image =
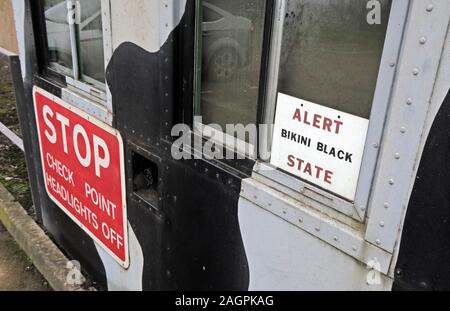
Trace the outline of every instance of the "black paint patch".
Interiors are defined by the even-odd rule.
[[[442,106],[435,120],[427,141],[422,158],[408,208],[400,248],[400,252],[395,274],[394,290],[450,290],[450,284],[450,144],[450,92]]]
[[[192,84],[194,63],[193,44],[181,43],[188,38],[193,39],[194,25],[194,1],[188,1],[186,11],[181,22],[158,52],[151,53],[132,43],[124,43],[116,49],[107,70],[107,80],[112,94],[114,110],[114,123],[123,136],[126,147],[128,210],[128,218],[142,248],[144,257],[143,290],[247,290],[249,283],[249,270],[238,221],[238,202],[242,179],[249,176],[220,162],[201,160],[175,161],[171,155],[171,143],[173,139],[170,135],[171,127],[182,120],[192,122],[193,92]],[[146,200],[133,191],[132,153],[146,157],[157,165],[158,179],[157,191]],[[250,174],[254,161],[242,161]],[[182,54],[186,50],[181,46],[188,47],[187,54]]]

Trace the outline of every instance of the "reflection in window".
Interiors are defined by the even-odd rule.
[[[102,21],[101,2],[100,0],[81,0],[81,22],[78,28],[79,34],[78,33],[80,51],[81,71],[82,78],[87,82],[90,82],[90,78],[105,83],[105,67],[104,62]]]
[[[77,33],[76,37],[77,47],[71,46],[70,29],[68,22],[68,18],[67,1],[45,0],[44,4],[48,44],[49,58],[50,66],[63,74],[73,76],[73,63],[72,52],[75,48],[78,54],[78,58],[81,78],[86,82],[94,82],[94,80],[104,83],[105,79],[102,22],[101,5],[101,0],[80,0],[76,1],[78,7],[75,11],[78,17],[77,20],[80,23],[75,26]],[[73,77],[77,79],[80,77]]]
[[[367,2],[358,0],[288,0],[286,5],[278,89],[282,93],[306,100],[366,118],[370,117],[373,100],[391,5],[391,0],[380,0],[382,25],[370,25],[367,21],[368,11],[366,7]]]
[[[45,0],[44,3],[45,16],[47,35],[49,59],[50,66],[60,72],[67,75],[73,76],[72,69],[72,57],[69,26],[67,18],[67,8],[65,0]]]
[[[196,115],[203,116],[203,124],[220,124],[225,131],[225,124],[256,124],[258,91],[261,61],[264,15],[265,17],[265,0],[247,1],[234,0],[230,1],[212,0],[202,1],[201,48],[201,82],[197,81],[201,87],[201,96],[196,101]]]

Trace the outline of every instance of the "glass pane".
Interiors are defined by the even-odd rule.
[[[265,0],[246,1],[236,0],[227,1],[219,0],[202,1],[202,14],[201,37],[202,42],[201,51],[201,65],[202,69],[200,98],[197,98],[196,115],[203,117],[203,124],[219,124],[225,132],[226,124],[256,124],[258,91],[262,50],[263,28],[265,13]]]
[[[281,51],[281,58],[278,91],[282,93],[368,119],[370,115],[391,5],[391,0],[380,0],[381,8],[380,12],[381,24],[368,24],[367,17],[370,11],[366,7],[368,1],[354,0],[288,0],[286,4],[285,18]]]
[[[101,5],[101,0],[80,0],[81,18],[78,27],[79,48],[80,54],[80,66],[82,77],[86,82],[92,82],[91,79],[104,83],[105,81],[105,68],[104,61],[103,38],[102,18]]]
[[[46,25],[49,57],[49,62],[51,67],[60,72],[67,75],[73,75],[72,70],[72,58],[68,20],[67,19],[67,8],[65,0],[45,0],[44,5]]]

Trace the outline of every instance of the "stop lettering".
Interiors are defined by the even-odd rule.
[[[45,105],[43,108],[43,113],[44,121],[46,125],[45,136],[51,144],[63,143],[64,153],[67,154],[70,152],[74,152],[80,164],[89,169],[93,161],[96,176],[101,178],[101,168],[108,168],[110,164],[110,154],[106,142],[101,138],[94,134],[92,136],[93,145],[90,142],[91,140],[87,132],[83,126],[79,124],[72,124],[68,118],[57,112],[55,113],[49,106]],[[69,146],[68,139],[72,139],[72,145],[74,150],[69,150]],[[69,137],[68,132],[73,134]],[[60,127],[57,132],[56,127]],[[62,134],[58,137],[58,132]],[[81,141],[83,145],[79,145]]]

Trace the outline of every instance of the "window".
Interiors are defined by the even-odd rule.
[[[207,23],[210,22],[215,22],[223,18],[223,16],[216,12],[212,9],[208,7],[208,6],[204,4],[203,13],[203,22]]]
[[[80,0],[76,1],[54,0],[44,0],[45,19],[47,35],[49,62],[50,68],[61,74],[69,77],[76,81],[80,81],[104,90],[105,76],[103,41],[102,16],[101,0]]]
[[[278,92],[299,98],[354,115],[369,119],[377,80],[379,67],[382,54],[390,6],[390,1],[383,1],[380,13],[383,18],[380,25],[370,25],[367,21],[367,1],[341,1],[291,0],[286,2],[278,80]]]
[[[201,124],[215,124],[220,126],[225,132],[227,124],[240,124],[245,125],[256,124],[262,48],[266,0],[260,0],[248,2],[235,0],[230,1],[211,0],[207,1],[198,1],[201,6],[198,27],[197,39],[199,46],[197,53],[197,72],[201,72],[197,76],[197,89],[195,101],[195,115],[202,118]],[[248,137],[243,140],[250,141]],[[234,136],[234,132],[229,134]]]
[[[197,7],[200,12],[197,22],[197,51],[195,105],[195,128],[203,130],[213,127],[213,138],[219,132],[223,145],[228,145],[228,137],[236,138],[237,133],[227,131],[226,124],[267,125],[260,129],[260,137],[237,137],[251,148],[259,146],[258,154],[245,153],[260,160],[258,166],[267,171],[262,174],[296,190],[303,189],[309,198],[361,220],[366,208],[378,154],[376,148],[368,148],[381,139],[390,93],[390,87],[378,87],[381,81],[385,86],[393,83],[395,66],[380,67],[397,60],[400,45],[398,35],[387,36],[389,22],[393,20],[392,27],[404,20],[404,7],[391,0],[370,1],[352,0],[278,0],[274,1],[270,41],[263,42],[266,15],[269,10],[266,1],[199,1]],[[262,55],[269,55],[266,77],[261,79]],[[264,97],[259,96],[261,87],[265,93]],[[263,52],[263,43],[270,50]],[[386,43],[390,49],[383,49]]]
[[[392,3],[390,0],[378,0],[375,13],[379,18],[379,23],[370,23],[368,17],[370,12],[367,7],[368,1],[352,0],[343,1],[325,0],[279,0],[277,6],[279,8],[278,17],[275,21],[272,41],[270,78],[265,115],[265,122],[274,123],[273,135],[270,139],[271,153],[270,163],[276,168],[305,182],[307,190],[317,189],[320,194],[330,194],[329,198],[337,197],[352,203],[356,201],[359,180],[361,169],[364,165],[375,165],[363,162],[369,126],[382,128],[382,124],[369,124],[372,114],[386,114],[379,106],[373,105]]]

